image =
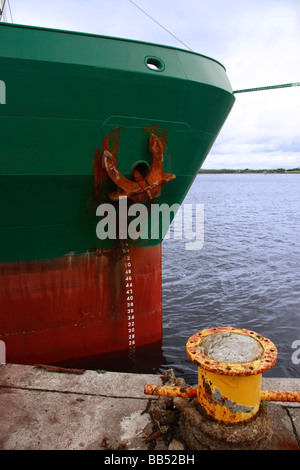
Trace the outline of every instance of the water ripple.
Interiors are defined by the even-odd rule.
[[[163,245],[163,324],[164,331],[163,348],[167,366],[172,366],[186,376],[196,380],[196,368],[186,357],[185,342],[195,332],[208,327],[229,325],[241,328],[248,328],[261,333],[275,343],[280,354],[276,366],[265,374],[272,376],[300,377],[300,365],[292,362],[292,343],[300,338],[300,175],[234,175],[198,175],[185,201],[190,204],[205,204],[205,240],[203,248],[198,251],[185,250],[185,240],[164,240]]]

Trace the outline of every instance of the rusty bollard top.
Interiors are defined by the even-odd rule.
[[[273,343],[268,339],[250,330],[230,327],[218,327],[203,330],[190,337],[186,345],[186,351],[190,359],[200,367],[206,370],[220,375],[245,376],[260,374],[273,367],[277,359],[277,349]],[[222,352],[222,347],[227,342],[232,352],[226,356],[215,352],[218,348],[212,346],[219,343],[219,348]],[[240,351],[235,355],[235,344],[240,343]]]

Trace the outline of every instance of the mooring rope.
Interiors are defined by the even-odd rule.
[[[2,10],[0,6],[0,22],[2,19],[3,14],[4,16],[4,11],[6,4],[6,0],[4,0],[2,5]],[[11,10],[10,1],[8,0],[7,1],[10,13],[11,21],[13,23],[12,11]]]
[[[4,12],[6,1],[7,0],[4,0],[2,7],[2,10],[0,6],[0,22],[1,20]]]
[[[169,30],[166,28],[154,18],[148,13],[139,6],[134,2],[131,0],[128,1],[131,3],[157,24],[163,29],[167,32],[183,45],[192,52],[193,52],[193,50],[176,36]]]
[[[234,94],[241,93],[251,92],[267,90],[281,88],[285,88],[297,86],[300,86],[300,82],[297,82],[293,83],[284,84],[268,86],[253,88],[245,89],[233,91]]]

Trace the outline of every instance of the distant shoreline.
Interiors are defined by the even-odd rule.
[[[256,169],[258,170],[252,169],[247,169],[222,169],[218,170],[210,169],[200,169],[198,173],[199,174],[254,174],[260,173],[263,174],[300,174],[300,168],[289,169],[287,170],[282,168],[274,169]]]

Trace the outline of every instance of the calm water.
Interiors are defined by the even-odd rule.
[[[232,174],[198,175],[184,202],[191,204],[204,204],[205,217],[203,249],[196,251],[185,250],[186,240],[171,239],[163,241],[163,346],[164,362],[161,369],[173,367],[177,374],[184,377],[191,383],[197,382],[197,368],[188,358],[185,351],[186,340],[193,334],[205,328],[220,326],[230,326],[250,329],[267,337],[278,347],[277,365],[263,375],[278,377],[300,377],[300,364],[293,364],[292,355],[300,358],[299,345],[293,350],[292,343],[300,338],[300,175],[294,174]]]

